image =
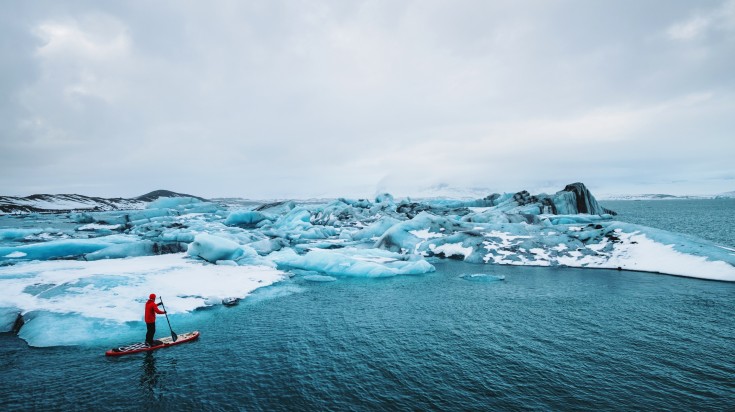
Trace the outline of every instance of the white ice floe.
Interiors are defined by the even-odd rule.
[[[219,266],[192,260],[180,253],[167,255],[103,260],[90,262],[65,260],[59,261],[35,261],[2,268],[0,272],[0,305],[5,311],[26,314],[35,312],[74,316],[68,322],[75,322],[74,317],[120,323],[134,321],[142,321],[143,305],[150,293],[155,293],[165,299],[166,308],[170,314],[186,313],[207,305],[213,300],[221,300],[228,297],[246,297],[254,290],[284,279],[285,273],[269,267],[255,266]],[[33,335],[35,319],[28,322],[23,328],[28,337]]]

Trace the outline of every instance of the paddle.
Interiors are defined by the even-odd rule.
[[[172,330],[169,319],[167,315],[167,312],[164,305],[161,297],[159,297],[162,306],[165,313],[164,313],[166,317],[169,327],[170,331],[171,331],[171,335],[173,342],[176,342],[178,338],[178,337],[174,331]]]

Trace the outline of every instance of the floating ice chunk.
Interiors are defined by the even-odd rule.
[[[296,207],[280,218],[276,221],[275,226],[280,229],[283,230],[305,229],[311,227],[310,219],[311,215],[310,211],[302,207]]]
[[[251,247],[260,255],[264,256],[288,246],[289,242],[283,239],[279,238],[275,238],[271,239],[265,239],[247,244]]]
[[[38,228],[34,229],[10,228],[8,229],[0,229],[0,240],[13,240],[22,239],[28,236],[37,235],[45,231],[53,231],[53,229],[42,229]]]
[[[195,240],[189,246],[187,251],[188,255],[201,258],[210,262],[214,263],[219,260],[236,260],[242,256],[244,252],[241,245],[231,240],[205,233],[200,233],[195,236]]]
[[[494,282],[506,280],[504,275],[496,275],[480,273],[475,274],[464,274],[460,275],[460,278],[470,281],[477,282]]]
[[[112,245],[105,248],[85,255],[85,260],[91,261],[103,259],[114,259],[150,255],[154,254],[154,242],[146,240],[138,242]]]
[[[230,226],[253,227],[259,223],[265,220],[271,220],[274,219],[260,212],[256,211],[235,211],[230,213],[225,222],[226,225]]]
[[[123,216],[124,220],[128,221],[135,225],[139,225],[149,221],[154,218],[168,216],[176,213],[172,211],[167,209],[149,209],[143,210],[135,211]]]
[[[213,214],[219,216],[226,216],[228,212],[221,209],[221,206],[217,204],[209,202],[200,202],[202,203],[197,203],[180,207],[177,209],[180,213],[185,214]]]
[[[285,235],[290,240],[307,240],[326,239],[336,235],[339,233],[337,229],[333,227],[323,227],[305,226],[300,229],[293,229],[286,231]]]
[[[234,297],[228,297],[223,299],[222,300],[222,304],[225,306],[234,306],[238,304],[240,300],[240,298]]]
[[[467,215],[462,218],[462,221],[468,222],[483,223],[499,224],[506,223],[510,223],[510,217],[505,213],[496,211],[492,209],[490,209],[478,213],[474,213]]]
[[[338,279],[337,278],[330,276],[314,274],[312,275],[307,275],[303,277],[306,280],[312,282],[330,282],[335,281]]]
[[[13,329],[20,313],[17,308],[9,307],[11,308],[4,307],[0,307],[0,333],[11,332]]]
[[[94,223],[95,221],[94,217],[89,213],[81,212],[83,213],[70,213],[70,219],[78,223]]]
[[[337,201],[342,202],[354,207],[362,208],[366,209],[371,208],[372,204],[369,200],[365,199],[360,199],[356,200],[343,198],[339,198]]]
[[[275,265],[272,261],[265,259],[258,254],[257,251],[248,245],[241,245],[240,247],[243,252],[242,255],[235,260],[238,265],[251,265],[270,266],[275,267]]]
[[[399,220],[391,217],[384,217],[355,232],[350,232],[344,231],[340,234],[340,238],[357,241],[366,240],[376,240],[381,236],[391,227],[399,223]]]
[[[388,193],[383,193],[376,196],[375,203],[393,204],[395,203],[394,199],[392,195]]]
[[[106,248],[112,244],[100,238],[95,239],[69,239],[52,241],[14,247],[0,247],[0,260],[8,257],[13,258],[20,257],[19,253],[25,253],[24,258],[30,260],[43,260],[55,258],[77,258],[85,254]]]
[[[336,227],[341,227],[350,222],[356,222],[367,217],[367,212],[362,208],[353,206],[343,199],[343,200],[334,201],[323,207],[316,207],[312,212],[311,223],[315,225],[326,225]]]
[[[399,223],[388,229],[376,243],[376,247],[383,248],[394,252],[407,251],[414,253],[420,243],[426,241],[411,232],[418,233],[424,236],[428,233],[439,233],[443,229],[449,232],[454,232],[463,227],[459,223],[443,217],[439,217],[425,212],[422,212],[412,219]]]
[[[147,209],[174,209],[182,206],[202,203],[202,201],[198,199],[190,197],[172,197],[170,198],[159,198],[152,202],[147,205]]]
[[[163,231],[160,235],[160,240],[166,242],[175,242],[190,243],[194,241],[196,233],[191,230],[185,229],[175,229],[171,230],[167,230]]]
[[[32,312],[24,316],[25,323],[18,333],[19,337],[35,347],[64,346],[74,345],[84,342],[92,342],[107,338],[110,324],[101,319],[87,318],[81,318],[72,314],[66,314],[43,312]]]
[[[428,273],[435,270],[433,266],[424,260],[416,260],[410,261],[390,259],[377,259],[368,255],[362,257],[346,255],[339,250],[313,250],[302,256],[288,249],[280,252],[276,252],[269,257],[280,266],[316,271],[332,275],[364,277],[389,277],[403,274],[407,275]]]
[[[251,247],[247,245],[241,245],[229,239],[204,233],[200,233],[195,236],[195,240],[188,246],[187,255],[200,258],[212,263],[223,262],[227,265],[230,262],[235,262],[239,265],[257,265],[272,266],[271,262],[260,257],[256,251]]]

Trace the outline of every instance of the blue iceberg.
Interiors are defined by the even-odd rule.
[[[100,338],[95,331],[140,321],[140,313],[124,309],[154,289],[170,297],[171,312],[184,314],[229,297],[246,298],[253,290],[287,278],[289,272],[308,282],[333,281],[341,277],[375,278],[422,275],[436,270],[432,262],[447,258],[482,265],[519,265],[621,269],[735,282],[735,249],[693,237],[615,220],[615,212],[601,207],[585,186],[574,182],[555,194],[504,193],[473,200],[428,199],[424,200],[397,199],[384,193],[372,200],[343,198],[320,202],[280,201],[243,208],[189,197],[165,198],[149,203],[145,209],[65,212],[50,218],[30,215],[15,227],[0,228],[0,325],[5,331],[14,326],[19,315],[28,322],[21,328],[21,336],[34,346],[43,346],[54,341],[43,331],[46,325],[71,325],[76,329],[65,344]],[[482,269],[461,278],[473,282],[494,282],[502,279]],[[29,220],[44,222],[29,229]]]

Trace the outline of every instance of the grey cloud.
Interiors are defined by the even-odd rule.
[[[16,3],[0,19],[1,96],[0,101],[0,188],[4,194],[79,191],[92,195],[129,196],[164,187],[207,196],[279,197],[329,195],[371,195],[374,190],[393,190],[402,195],[439,182],[514,190],[580,179],[599,191],[665,188],[676,192],[733,190],[731,180],[714,178],[730,174],[732,115],[735,30],[729,13],[734,2],[488,2],[484,1],[270,2],[217,1],[213,4],[172,2],[31,2]],[[668,184],[672,179],[683,180],[676,188]]]

